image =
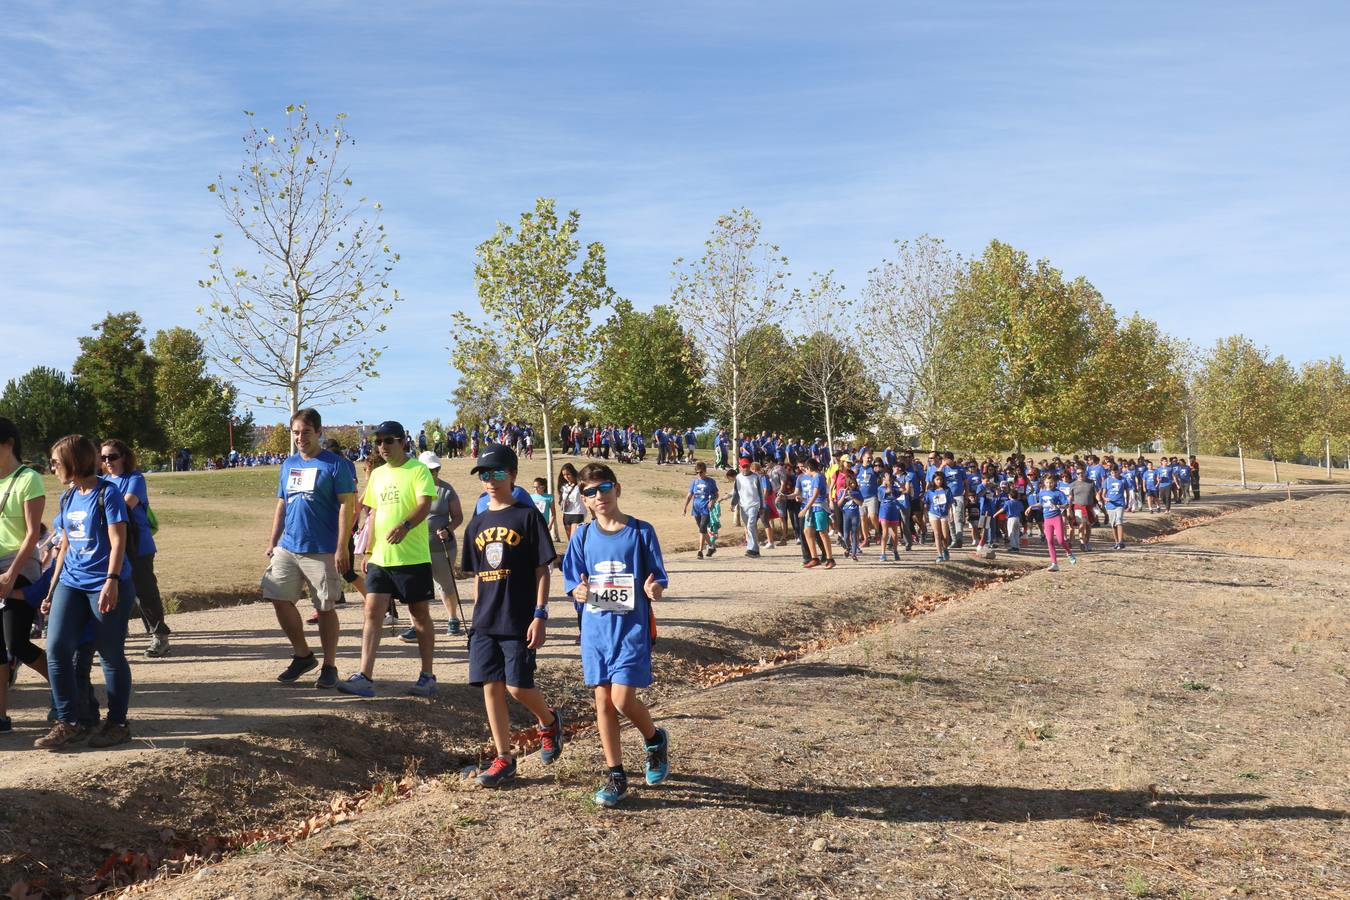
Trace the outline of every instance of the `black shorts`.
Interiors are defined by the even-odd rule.
[[[700,534],[705,536],[709,533],[710,517],[708,514],[701,514],[695,513],[693,516],[694,520]]]
[[[368,564],[366,575],[366,589],[368,594],[387,594],[406,603],[426,602],[432,599],[434,590],[431,564],[428,562],[401,566],[382,567],[375,564]]]
[[[528,648],[524,638],[491,635],[477,631],[472,631],[469,640],[469,683],[473,686],[480,686],[488,682],[503,681],[509,686],[524,689],[535,687],[536,652]]]
[[[585,514],[564,513],[562,517],[562,522],[565,527],[570,527],[574,525],[580,525],[584,523],[585,518]]]

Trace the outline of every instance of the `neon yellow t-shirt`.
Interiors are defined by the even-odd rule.
[[[27,532],[25,516],[25,504],[32,499],[44,496],[42,477],[31,468],[21,467],[4,479],[0,479],[0,498],[4,498],[8,491],[8,496],[0,513],[0,556],[13,554],[20,548]]]
[[[372,470],[362,503],[374,511],[370,562],[382,567],[413,565],[431,562],[428,528],[425,517],[397,544],[389,544],[386,539],[387,533],[411,516],[422,496],[434,498],[436,494],[434,479],[426,466],[410,457],[399,467],[387,464]]]

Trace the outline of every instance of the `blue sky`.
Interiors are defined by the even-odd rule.
[[[345,111],[358,144],[348,160],[360,188],[384,204],[391,243],[403,256],[393,280],[406,299],[391,320],[383,375],[329,421],[450,415],[449,312],[476,307],[471,265],[476,244],[545,195],[582,212],[583,238],[606,243],[611,285],[642,308],[668,299],[672,259],[697,255],[717,214],[748,205],[789,258],[796,283],[828,267],[854,292],[897,240],[930,232],[970,255],[996,237],[1094,282],[1122,314],[1140,310],[1172,334],[1205,344],[1238,330],[1297,361],[1344,352],[1350,332],[1350,54],[1350,8],[1342,4],[1132,3],[1093,11],[1078,3],[441,3],[290,3],[65,3],[8,2],[0,50],[0,229],[6,380],[38,364],[69,368],[80,336],[108,310],[138,309],[151,329],[195,324],[211,236],[226,225],[205,186],[240,163],[245,108],[279,127],[286,103],[305,102],[320,119]]]

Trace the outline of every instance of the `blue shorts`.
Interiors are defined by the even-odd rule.
[[[813,507],[807,511],[804,524],[804,527],[813,529],[819,533],[826,532],[829,530],[831,522],[829,512],[827,509],[820,507]]]
[[[583,630],[581,651],[584,683],[589,686],[617,683],[635,688],[647,688],[653,683],[650,636],[643,629],[635,628],[620,637],[604,633],[593,635],[587,633],[588,619],[597,614],[583,611]]]
[[[525,638],[506,637],[491,635],[474,630],[469,636],[469,684],[476,687],[489,682],[504,681],[508,686],[525,689],[535,688],[536,651],[527,648]]]

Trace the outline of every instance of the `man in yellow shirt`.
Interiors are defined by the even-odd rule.
[[[429,698],[438,692],[433,670],[434,632],[428,606],[434,591],[428,531],[425,521],[436,493],[434,478],[424,464],[405,455],[406,432],[400,422],[386,421],[375,428],[374,445],[386,464],[371,471],[363,501],[374,517],[370,550],[365,569],[367,592],[365,600],[361,661],[361,670],[338,684],[340,692],[365,697],[374,697],[373,667],[390,598],[396,598],[406,603],[416,631],[422,667],[419,679],[406,693]]]

